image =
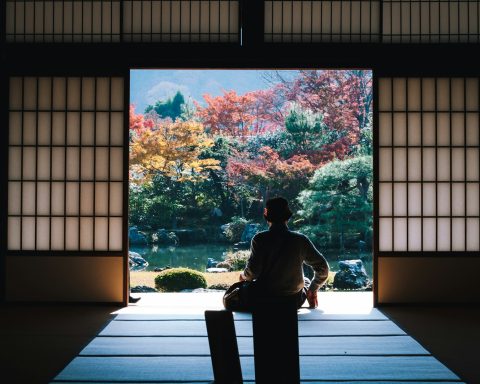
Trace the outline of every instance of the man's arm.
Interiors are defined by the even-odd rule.
[[[242,280],[246,280],[250,281],[256,279],[259,275],[262,269],[263,263],[263,258],[260,251],[260,247],[258,241],[257,236],[254,236],[251,243],[250,256],[246,267],[242,273],[240,279]]]
[[[315,273],[313,279],[309,288],[310,291],[316,292],[326,281],[328,279],[329,267],[328,263],[322,254],[318,251],[310,240],[305,236],[306,245],[305,254],[305,262],[312,267]]]

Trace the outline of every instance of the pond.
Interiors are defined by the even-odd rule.
[[[212,258],[216,260],[223,260],[226,252],[233,250],[233,247],[225,244],[200,244],[196,245],[173,247],[131,247],[130,250],[138,253],[148,261],[149,265],[145,271],[152,271],[157,267],[163,267],[167,266],[174,267],[186,267],[204,272],[206,268],[208,258]],[[368,252],[366,253],[352,253],[341,259],[355,259],[362,258],[368,276],[372,277],[372,254]],[[328,261],[332,271],[338,271],[338,265],[337,254],[334,250],[323,252]]]

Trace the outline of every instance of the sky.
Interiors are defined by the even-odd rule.
[[[196,101],[203,104],[203,94],[207,93],[213,96],[223,95],[223,91],[235,90],[239,95],[251,91],[269,88],[269,85],[263,76],[270,71],[266,70],[183,70],[174,69],[176,70],[132,70],[130,83],[131,103],[135,104],[137,113],[143,113],[147,105],[152,104],[159,100],[165,100],[173,96],[179,91],[184,95],[186,100],[191,102]],[[291,74],[298,71],[282,71]]]

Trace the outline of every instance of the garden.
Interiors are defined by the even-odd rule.
[[[300,70],[256,71],[248,70],[200,71],[191,70],[175,71],[163,70],[159,76],[181,80],[168,82],[170,94],[151,98],[140,108],[133,94],[130,109],[130,170],[129,223],[131,286],[167,291],[200,288],[223,289],[238,279],[238,271],[244,268],[251,239],[259,231],[268,229],[262,215],[266,199],[277,195],[287,198],[294,213],[289,223],[290,229],[306,234],[326,257],[333,271],[325,289],[370,289],[372,277],[372,82],[371,70]],[[150,74],[137,84],[140,95]],[[164,283],[172,276],[183,284]],[[211,85],[203,92],[207,77]],[[130,87],[136,87],[135,76]]]

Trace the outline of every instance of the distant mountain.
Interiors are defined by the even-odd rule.
[[[137,113],[143,113],[147,105],[153,104],[158,100],[165,100],[174,96],[177,91],[182,92],[187,102],[191,102],[196,101],[203,104],[203,94],[207,93],[213,96],[218,96],[222,94],[224,90],[234,90],[239,94],[243,94],[247,92],[267,88],[271,85],[266,81],[264,75],[272,71],[264,70],[179,70],[132,70],[130,74],[131,78],[130,90],[131,94],[130,98],[131,102],[135,104]],[[296,71],[285,71],[291,73]]]

